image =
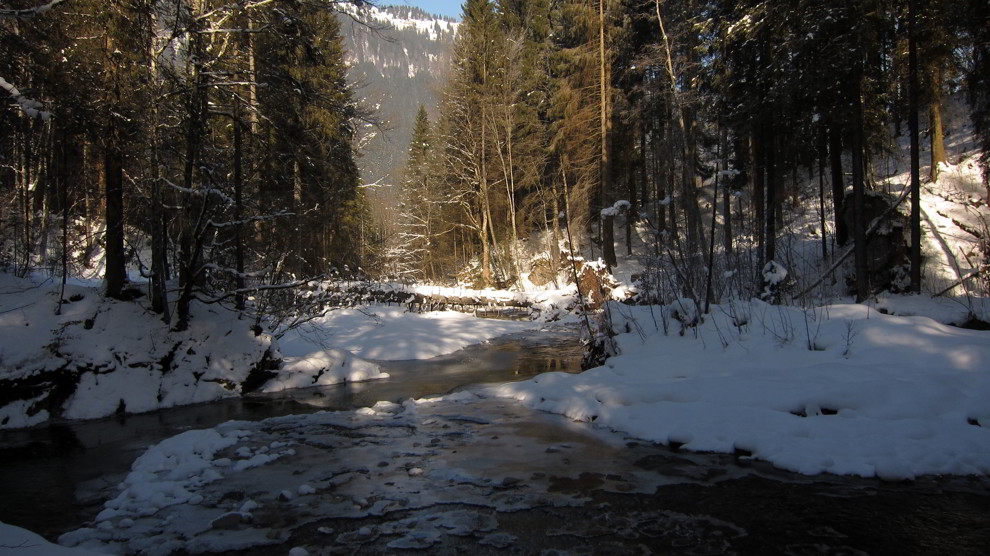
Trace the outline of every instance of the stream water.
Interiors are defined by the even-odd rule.
[[[448,393],[468,385],[521,380],[546,371],[579,372],[583,350],[574,329],[562,328],[533,334],[510,335],[429,360],[392,361],[380,362],[390,375],[389,379],[263,394],[101,420],[59,422],[28,429],[0,432],[0,521],[28,528],[50,538],[82,523],[96,514],[112,489],[128,472],[132,462],[152,444],[186,430],[211,427],[230,420],[255,421],[277,416],[310,413],[323,410],[346,410],[369,406],[381,400],[392,401]]]
[[[140,541],[161,548],[172,542],[192,553],[226,546],[230,554],[285,554],[292,546],[305,546],[313,554],[391,554],[415,549],[433,554],[488,553],[553,554],[985,554],[990,542],[990,481],[981,477],[926,477],[904,483],[823,475],[810,477],[783,472],[763,463],[726,455],[687,453],[644,443],[562,417],[535,412],[504,400],[478,399],[403,407],[376,414],[345,413],[305,416],[320,410],[344,410],[458,390],[474,384],[518,380],[549,370],[579,371],[581,347],[570,330],[504,338],[429,361],[387,362],[389,380],[292,391],[93,422],[59,423],[33,429],[0,433],[0,520],[32,529],[51,539],[90,522],[126,475],[134,459],[160,440],[188,429],[212,427],[232,419],[253,421],[240,426],[250,434],[228,453],[258,453],[267,446],[292,446],[291,454],[198,488],[202,504],[167,507],[130,525],[131,544],[117,545],[120,552],[139,552]],[[305,485],[312,495],[285,498],[280,494]],[[248,521],[236,517],[247,501],[256,507]],[[125,530],[109,528],[92,534],[110,540]]]

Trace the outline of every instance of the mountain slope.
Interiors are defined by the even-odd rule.
[[[399,180],[417,109],[421,103],[432,113],[436,108],[439,88],[447,65],[458,24],[450,19],[432,16],[417,8],[405,6],[368,7],[346,13],[341,16],[348,55],[349,77],[354,84],[357,97],[369,108],[375,109],[374,116],[383,123],[384,132],[370,125],[365,126],[361,144],[361,157],[359,164],[364,182],[394,184]]]

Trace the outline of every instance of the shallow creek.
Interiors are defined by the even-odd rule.
[[[217,426],[219,431],[236,428],[244,437],[215,458],[229,460],[221,479],[194,487],[198,503],[165,506],[149,515],[120,515],[76,538],[102,541],[121,553],[184,551],[280,555],[299,545],[313,554],[385,554],[424,550],[432,554],[486,553],[665,554],[983,554],[990,543],[990,481],[984,478],[924,478],[908,483],[830,476],[808,477],[784,472],[741,456],[687,453],[648,444],[558,416],[531,411],[512,402],[463,394],[453,401],[381,406],[375,411],[310,414],[323,410],[346,410],[467,389],[476,384],[520,380],[545,371],[579,372],[581,349],[571,330],[503,338],[431,360],[386,362],[390,380],[284,392],[94,422],[64,423],[0,434],[0,521],[27,527],[52,539],[93,522],[139,455],[150,446],[183,431]],[[276,453],[270,462],[236,471],[238,461]],[[248,423],[220,425],[234,419]]]

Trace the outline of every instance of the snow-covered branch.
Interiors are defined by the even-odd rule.
[[[27,19],[44,13],[50,10],[54,7],[66,1],[67,0],[53,0],[45,4],[33,8],[15,9],[0,9],[0,18],[12,18]]]
[[[23,113],[30,118],[40,118],[44,120],[50,119],[52,115],[51,112],[42,110],[43,105],[39,102],[28,98],[21,94],[15,86],[5,80],[4,78],[0,77],[0,87],[13,97],[14,102],[18,104]]]
[[[218,303],[240,294],[247,294],[265,291],[295,289],[325,280],[326,276],[320,276],[307,280],[300,280],[286,283],[261,285],[237,289],[225,292],[218,296],[207,298],[197,296],[197,299],[203,303],[210,304]]]
[[[234,221],[218,222],[211,220],[208,222],[208,226],[215,228],[224,228],[272,220],[283,217],[292,216],[297,216],[294,212],[283,211],[277,213],[246,218]]]

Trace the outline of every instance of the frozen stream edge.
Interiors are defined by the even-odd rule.
[[[696,475],[706,469],[687,454],[680,469],[668,468],[661,473],[633,465],[644,454],[627,446],[627,439],[614,433],[529,410],[511,401],[483,399],[464,391],[456,395],[395,404],[386,401],[361,410],[278,417],[258,422],[232,421],[211,429],[184,432],[151,448],[134,463],[132,470],[91,526],[64,534],[59,543],[110,552],[164,555],[181,549],[191,553],[230,550],[287,542],[294,529],[322,519],[381,517],[378,525],[344,533],[321,529],[326,545],[355,548],[383,537],[389,549],[422,549],[444,544],[448,537],[471,537],[487,548],[509,547],[516,538],[498,531],[498,514],[535,508],[581,506],[592,488],[611,492],[651,494],[661,485],[706,479]],[[433,514],[391,521],[390,513],[436,507]],[[729,466],[717,474],[722,480],[754,472]],[[594,478],[585,489],[579,483]]]

